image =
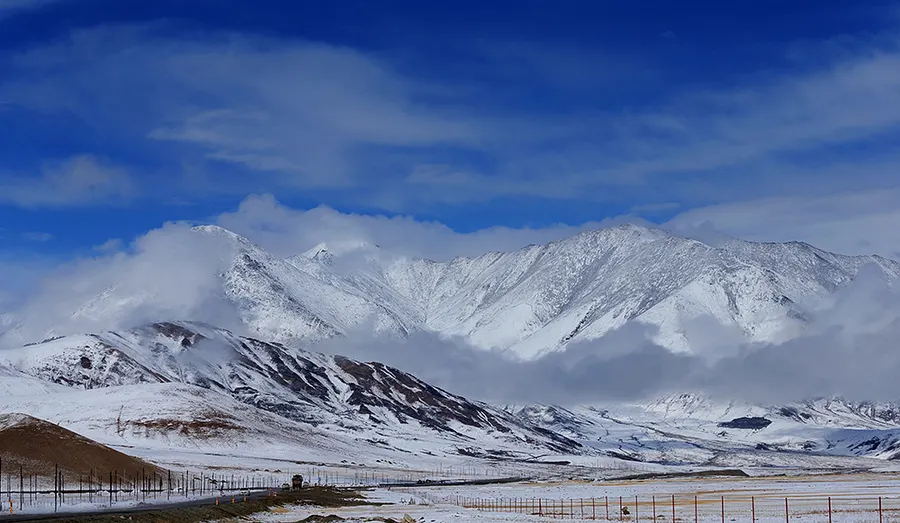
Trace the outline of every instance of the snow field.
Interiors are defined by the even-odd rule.
[[[545,521],[551,519],[617,521],[652,521],[654,512],[654,495],[656,520],[672,521],[672,500],[674,495],[675,521],[684,522],[743,521],[778,522],[786,521],[784,499],[788,499],[788,521],[805,522],[828,522],[828,496],[832,499],[832,521],[861,522],[900,522],[900,479],[870,475],[827,477],[733,479],[704,479],[601,483],[558,482],[554,483],[526,483],[505,485],[377,489],[366,492],[367,500],[378,505],[322,509],[318,507],[292,506],[254,515],[254,521],[294,521],[315,515],[335,515],[350,521],[368,521],[372,518],[392,518],[399,521],[406,515],[416,521],[442,522],[459,521]],[[628,513],[619,512],[619,495]],[[878,496],[882,499],[881,520],[878,511]],[[669,494],[649,494],[666,490]],[[576,496],[594,494],[594,498]],[[697,499],[695,517],[694,495]]]

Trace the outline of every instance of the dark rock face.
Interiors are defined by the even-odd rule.
[[[477,427],[485,425],[501,432],[510,430],[483,408],[465,399],[432,386],[406,373],[375,362],[366,363],[358,362],[339,356],[334,360],[342,370],[354,378],[355,383],[350,384],[352,392],[348,400],[350,404],[358,406],[368,412],[370,407],[383,407],[394,413],[399,419],[410,418],[416,419],[430,427],[443,430],[451,430],[447,423],[452,420],[468,426]]]
[[[783,407],[779,409],[778,414],[784,417],[795,420],[801,422],[805,422],[812,417],[809,413],[801,411],[795,407]]]
[[[737,429],[757,430],[764,429],[773,422],[763,417],[740,417],[726,422],[722,422],[718,424],[719,427]]]

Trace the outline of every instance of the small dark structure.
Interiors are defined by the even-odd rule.
[[[292,476],[291,490],[298,490],[302,489],[303,485],[303,476],[299,474],[296,474]]]

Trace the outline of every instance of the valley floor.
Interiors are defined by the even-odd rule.
[[[589,482],[574,481],[540,482],[474,486],[375,489],[365,492],[366,498],[375,505],[338,507],[325,509],[301,505],[278,508],[251,516],[254,520],[275,522],[315,520],[320,517],[335,516],[347,521],[400,520],[407,516],[416,521],[452,522],[467,521],[540,521],[550,519],[631,521],[652,520],[655,511],[657,520],[671,521],[674,501],[675,521],[829,521],[828,506],[830,497],[832,508],[831,520],[855,522],[900,521],[900,476],[893,474],[830,474],[785,477],[731,478],[692,478]],[[785,498],[788,514],[785,518]]]

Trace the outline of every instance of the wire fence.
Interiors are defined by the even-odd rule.
[[[515,513],[554,519],[618,521],[657,521],[661,520],[686,522],[737,521],[785,521],[819,521],[824,522],[843,521],[900,522],[900,495],[860,497],[850,495],[826,496],[804,494],[795,496],[708,496],[679,496],[675,495],[640,497],[550,498],[480,498],[459,496],[438,499],[426,495],[431,503],[450,503],[463,508],[481,511]]]
[[[439,484],[443,482],[468,481],[494,481],[510,477],[503,474],[501,470],[471,467],[438,467],[428,470],[402,470],[374,469],[358,467],[349,467],[345,468],[308,466],[297,469],[311,485],[336,486],[399,486],[421,484]]]
[[[412,471],[350,467],[318,466],[295,467],[287,471],[266,472],[257,474],[239,474],[204,471],[171,471],[163,469],[113,470],[90,469],[83,473],[74,473],[55,466],[49,474],[27,473],[22,464],[0,460],[0,520],[6,514],[55,512],[79,506],[99,509],[134,505],[139,503],[156,504],[206,498],[227,503],[243,500],[253,492],[277,490],[290,487],[295,474],[302,475],[304,485],[338,487],[380,487],[430,485],[439,485],[446,482],[495,481],[496,470],[483,468],[438,466],[433,469]]]
[[[125,504],[174,502],[189,499],[235,496],[244,497],[253,492],[280,489],[284,478],[271,475],[243,475],[183,472],[177,473],[141,470],[135,471],[90,471],[84,474],[68,475],[57,468],[52,476],[7,472],[0,484],[0,501],[3,505],[0,514],[11,514],[25,512],[47,512],[85,504],[96,507]]]

